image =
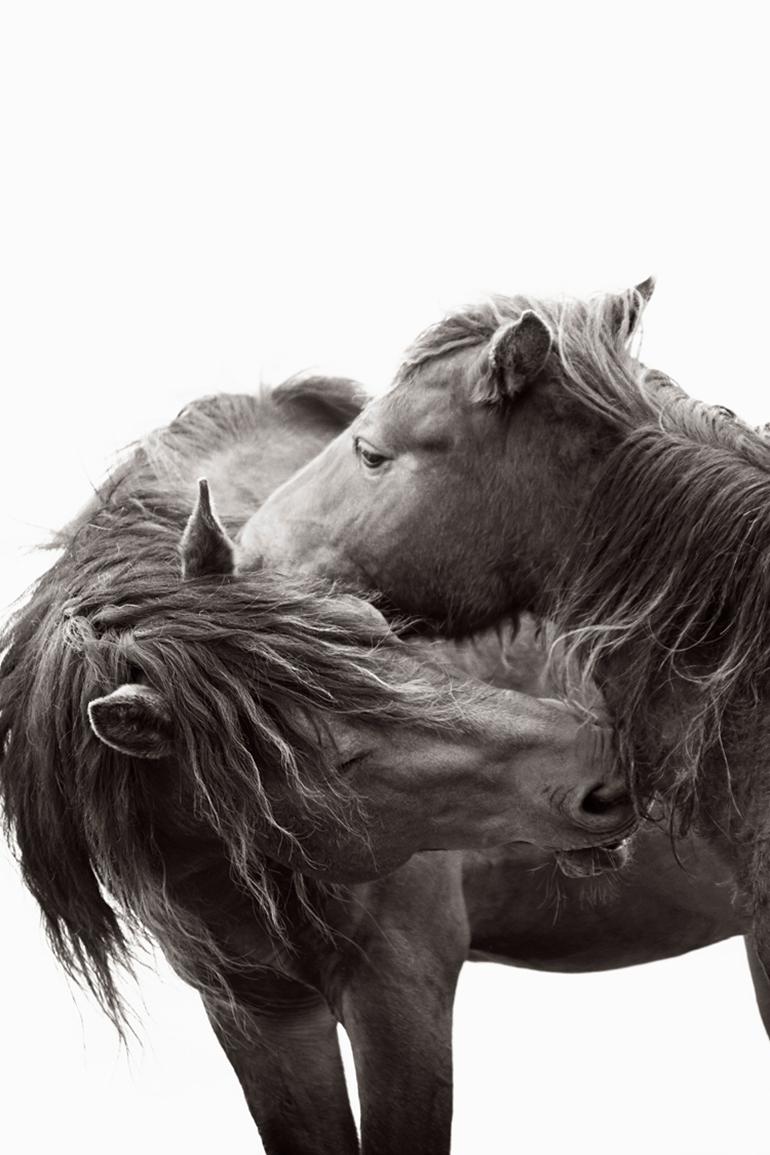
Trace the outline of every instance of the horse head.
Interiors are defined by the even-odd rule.
[[[423,333],[409,349],[391,390],[370,402],[352,424],[312,462],[273,493],[242,530],[238,544],[238,567],[243,571],[267,561],[295,572],[323,574],[360,590],[379,590],[396,608],[437,622],[443,632],[458,634],[490,624],[509,611],[547,608],[550,580],[572,536],[581,505],[617,432],[617,396],[628,406],[639,403],[639,366],[627,349],[654,284],[648,280],[628,292],[591,301],[542,302],[523,297],[498,298],[449,316]]]

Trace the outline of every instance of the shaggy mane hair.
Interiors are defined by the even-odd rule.
[[[714,443],[648,426],[629,434],[606,459],[575,536],[576,546],[566,560],[557,586],[564,592],[555,616],[563,632],[568,666],[587,682],[618,674],[623,693],[614,693],[614,718],[623,757],[639,793],[648,795],[657,788],[671,791],[682,827],[694,816],[700,795],[709,794],[709,810],[724,816],[720,796],[736,804],[728,757],[737,740],[746,748],[761,735],[770,669],[770,454],[765,447],[763,464],[755,463],[756,445],[742,431],[728,449],[730,430],[720,429]],[[662,718],[667,718],[673,748],[658,741],[663,761],[651,775],[649,759]],[[720,768],[708,784],[701,780],[706,765]]]
[[[272,390],[271,399],[279,406],[294,406],[330,421],[341,428],[351,423],[360,413],[368,398],[367,392],[361,384],[349,378],[332,378],[310,374],[300,374],[290,378]]]
[[[163,929],[165,946],[183,961],[192,952],[195,984],[227,998],[227,977],[237,966],[188,909],[170,896],[162,849],[169,836],[195,839],[202,857],[225,862],[233,885],[247,897],[275,940],[285,942],[286,872],[276,875],[265,855],[266,841],[303,854],[291,822],[277,819],[269,798],[277,782],[299,819],[325,816],[365,839],[357,808],[317,738],[324,714],[375,721],[379,727],[404,723],[438,727],[448,724],[450,705],[436,704],[430,685],[405,678],[397,640],[356,612],[350,599],[331,597],[325,589],[260,573],[240,577],[181,580],[178,547],[190,510],[187,483],[169,489],[169,462],[192,461],[249,414],[253,423],[270,400],[224,397],[188,407],[169,428],[148,438],[111,474],[82,515],[56,537],[62,555],[33,587],[26,602],[13,613],[0,636],[0,793],[8,835],[15,840],[25,880],[41,907],[53,949],[72,975],[85,980],[117,1024],[123,1012],[114,975],[114,964],[130,964],[127,930]],[[164,693],[176,725],[175,778],[170,785],[156,763],[138,761],[98,741],[86,716],[89,701],[139,679]],[[294,874],[290,891],[312,918],[323,889]]]

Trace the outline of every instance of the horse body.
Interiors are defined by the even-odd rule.
[[[264,982],[256,967],[237,989],[239,1014],[249,1016],[245,1039],[234,1023],[219,1035],[241,1081],[269,1151],[356,1151],[332,1027],[340,1020],[351,1038],[361,1096],[364,1151],[448,1152],[451,1111],[451,1030],[453,993],[464,961],[489,961],[544,970],[573,973],[629,965],[671,957],[742,931],[746,925],[733,905],[723,871],[700,843],[682,848],[687,873],[676,866],[664,835],[650,829],[641,836],[634,865],[612,882],[606,895],[595,895],[593,880],[555,878],[553,860],[530,850],[508,848],[482,853],[443,852],[416,856],[386,878],[357,885],[325,909],[339,940],[333,952],[307,926],[297,935],[291,957],[279,960],[280,973]],[[243,951],[253,920],[233,919],[230,927]],[[222,1010],[212,1009],[215,1021],[221,1022]],[[273,1115],[277,1101],[283,1104],[277,1119]]]
[[[749,915],[734,902],[731,870],[703,839],[690,834],[682,840],[675,859],[665,832],[646,826],[636,837],[632,861],[619,872],[593,880],[565,878],[554,870],[553,859],[532,849],[467,852],[464,856],[465,874],[464,897],[472,932],[470,959],[500,962],[532,969],[562,973],[578,973],[608,970],[671,958],[746,931],[750,924]]]
[[[68,969],[87,981],[117,1022],[122,1013],[113,964],[129,957],[127,930],[154,934],[176,971],[200,991],[217,1035],[231,1060],[269,1152],[342,1152],[358,1150],[337,1046],[335,1024],[342,1020],[351,1037],[361,1085],[363,1150],[447,1151],[451,1110],[451,1003],[458,972],[471,947],[461,849],[532,837],[565,849],[618,840],[633,819],[600,731],[560,705],[471,684],[412,653],[364,602],[262,574],[233,578],[225,525],[235,526],[266,484],[259,438],[291,440],[298,412],[303,454],[347,416],[311,392],[311,412],[324,415],[315,434],[296,385],[288,397],[207,399],[134,451],[57,542],[64,552],[9,624],[1,674],[3,754],[0,775],[6,819],[19,847],[22,870],[42,909],[53,945]],[[202,486],[195,516],[187,518],[202,460],[220,482],[232,472],[228,446],[253,474],[221,485],[220,522]],[[295,452],[273,453],[278,481],[296,466]]]

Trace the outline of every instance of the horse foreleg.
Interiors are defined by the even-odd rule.
[[[766,1032],[770,1037],[770,976],[767,963],[761,957],[754,934],[747,934],[744,939],[757,1003]]]
[[[255,1012],[252,1008],[234,1013],[227,1008],[206,1006],[212,1026],[238,1078],[268,1155],[358,1155],[359,1146],[346,1088],[334,1017],[326,1004],[319,998],[293,1008]]]
[[[457,979],[468,949],[468,932],[463,909],[459,906],[453,878],[437,879],[430,867],[424,872],[434,879],[421,879],[414,860],[384,882],[371,885],[377,898],[368,905],[375,918],[360,959],[349,969],[340,998],[342,1019],[349,1036],[355,1062],[361,1108],[361,1147],[363,1155],[449,1155],[452,1111],[452,1012]]]

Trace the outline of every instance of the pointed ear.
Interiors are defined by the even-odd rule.
[[[199,479],[199,495],[195,507],[186,526],[180,545],[182,576],[186,578],[208,575],[231,575],[235,568],[235,547],[213,510],[207,479]]]
[[[540,316],[532,310],[525,310],[519,319],[504,326],[493,337],[488,354],[489,360],[486,400],[494,401],[513,398],[535,379],[543,369],[552,345],[552,336],[549,328]]]
[[[170,753],[173,748],[173,725],[169,708],[161,694],[147,686],[139,684],[124,684],[108,695],[95,699],[88,704],[88,715],[93,732],[105,744],[123,753],[144,759],[158,759]]]
[[[656,285],[656,281],[654,276],[650,276],[643,281],[637,284],[634,291],[638,294],[642,302],[641,307],[643,308],[648,303],[652,296]]]
[[[624,293],[612,297],[610,303],[611,317],[610,324],[622,345],[633,335],[641,319],[645,308],[655,289],[655,278],[651,276],[646,279]]]

